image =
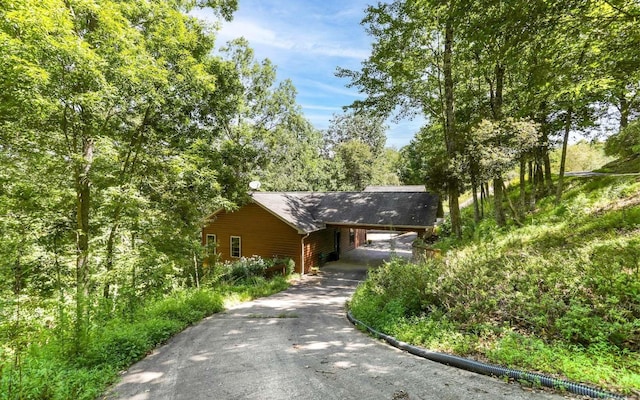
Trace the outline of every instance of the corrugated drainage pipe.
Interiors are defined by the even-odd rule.
[[[515,380],[521,381],[525,381],[551,388],[560,389],[576,394],[594,398],[617,399],[625,400],[623,396],[607,392],[581,384],[555,378],[540,374],[516,370],[500,366],[480,362],[452,355],[430,351],[398,340],[391,336],[387,335],[372,328],[353,317],[351,311],[347,311],[347,318],[355,325],[361,325],[370,333],[384,340],[391,345],[415,355],[443,364],[459,368],[484,375],[502,377],[508,377]]]

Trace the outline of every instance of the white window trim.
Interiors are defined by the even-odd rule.
[[[230,236],[230,256],[233,258],[241,258],[242,254],[242,241],[241,236]],[[237,256],[233,254],[233,239],[236,238],[238,239],[238,254]]]
[[[206,234],[205,239],[205,247],[206,245],[207,249],[212,248],[213,250],[213,254],[216,254],[217,252],[217,235],[215,234]],[[214,238],[213,239],[211,242],[210,238]],[[213,241],[213,246],[211,246],[211,244]]]

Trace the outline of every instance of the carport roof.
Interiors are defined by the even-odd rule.
[[[358,227],[378,227],[388,229],[425,229],[435,225],[438,197],[426,192],[256,192],[251,195],[254,202],[302,233],[310,233],[324,228],[328,225],[338,225]]]

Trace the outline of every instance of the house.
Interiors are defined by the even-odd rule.
[[[425,185],[411,185],[389,186],[390,185],[380,186],[371,185],[366,187],[365,187],[364,191],[367,192],[425,192],[426,190]]]
[[[232,212],[218,210],[209,217],[202,231],[202,243],[213,248],[221,260],[229,260],[256,255],[267,258],[276,257],[287,257],[293,259],[296,265],[296,272],[304,274],[330,256],[336,259],[345,252],[360,246],[366,242],[366,229],[405,231],[415,231],[423,235],[435,225],[438,197],[423,191],[410,192],[402,191],[375,191],[371,192],[254,192],[249,203]]]

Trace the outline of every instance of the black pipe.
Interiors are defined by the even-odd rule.
[[[431,351],[402,342],[391,336],[387,335],[372,328],[361,321],[354,318],[351,311],[347,311],[347,317],[351,323],[365,327],[367,331],[376,336],[383,339],[388,343],[395,347],[406,351],[412,354],[443,364],[488,376],[507,377],[520,381],[526,381],[536,385],[540,385],[551,388],[564,390],[576,394],[594,398],[617,399],[624,400],[623,396],[611,393],[581,384],[555,378],[540,374],[516,370],[496,365],[480,362],[457,356],[441,353]]]

